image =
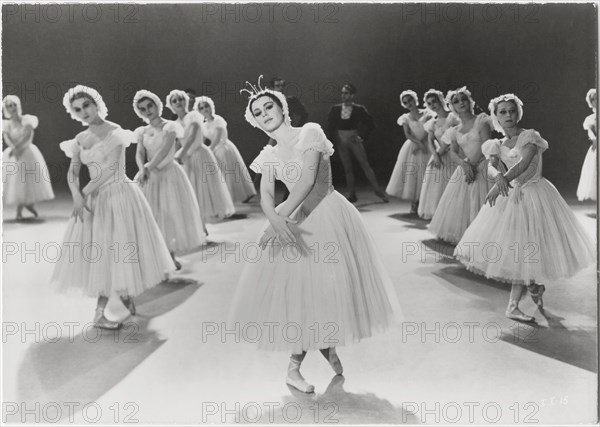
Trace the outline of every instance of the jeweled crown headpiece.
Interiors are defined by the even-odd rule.
[[[448,91],[445,100],[450,110],[456,114],[456,111],[453,105],[452,100],[453,97],[460,94],[464,94],[468,97],[470,104],[470,110],[471,114],[474,114],[474,109],[475,103],[473,99],[470,91],[464,85],[463,87],[453,90]]]
[[[405,96],[409,96],[413,98],[415,102],[416,106],[418,106],[419,102],[417,94],[412,90],[405,90],[399,96],[401,104],[404,108],[407,108],[407,104],[405,103],[403,99]]]
[[[440,91],[435,89],[430,89],[424,94],[423,99],[423,101],[426,106],[427,104],[427,98],[432,97],[436,97],[442,106],[445,111],[449,111],[449,110],[448,106],[444,98],[444,94]]]
[[[8,95],[3,99],[2,103],[3,109],[4,118],[5,117],[10,120],[11,116],[6,107],[7,104],[11,102],[16,104],[17,108],[18,115],[22,115],[22,107],[21,102],[18,96],[14,95]]]
[[[493,123],[495,129],[499,132],[504,133],[503,129],[500,125],[496,115],[496,109],[497,105],[501,102],[513,102],[516,106],[518,115],[517,119],[518,123],[522,118],[523,114],[523,104],[521,100],[514,94],[508,93],[499,96],[491,100],[488,107]]]
[[[162,116],[163,108],[163,104],[159,97],[155,94],[147,90],[143,89],[136,92],[134,96],[133,103],[133,108],[135,112],[141,119],[147,123],[150,121],[143,115],[139,109],[138,104],[142,98],[146,98],[151,99],[158,109],[158,117]]]
[[[87,126],[88,124],[77,116],[72,108],[71,101],[76,95],[84,94],[86,98],[91,99],[96,105],[99,117],[104,120],[108,113],[107,107],[103,100],[102,96],[94,89],[90,87],[82,85],[77,85],[66,92],[63,98],[63,105],[68,113],[69,113],[72,119],[78,121]]]
[[[277,98],[281,102],[285,124],[291,125],[291,120],[289,114],[288,104],[285,96],[283,93],[266,88],[261,87],[261,81],[264,75],[260,75],[256,86],[246,81],[246,86],[250,88],[250,89],[245,88],[240,90],[240,93],[247,92],[249,95],[248,103],[245,112],[245,118],[248,123],[257,128],[261,128],[251,110],[251,106],[254,101],[260,97],[268,94]]]

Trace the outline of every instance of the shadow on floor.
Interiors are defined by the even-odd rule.
[[[162,283],[136,298],[137,314],[124,321],[122,329],[117,331],[100,330],[93,327],[91,323],[84,325],[80,335],[62,337],[56,342],[43,342],[32,345],[27,351],[19,370],[17,391],[20,401],[33,406],[39,401],[42,407],[47,402],[57,403],[62,409],[69,402],[80,403],[72,409],[76,413],[87,403],[94,402],[116,385],[166,342],[153,330],[147,327],[152,318],[165,314],[174,309],[190,298],[203,285],[197,281],[180,279]],[[69,411],[64,410],[64,417],[69,416]]]
[[[396,407],[386,400],[378,397],[372,393],[350,393],[344,390],[343,385],[345,380],[342,375],[335,375],[323,394],[305,394],[288,385],[291,396],[285,396],[280,404],[262,408],[253,414],[251,410],[241,411],[236,414],[234,418],[227,422],[248,423],[255,423],[259,425],[276,424],[371,424],[417,424],[418,417],[402,407]],[[241,405],[249,410],[251,405]]]

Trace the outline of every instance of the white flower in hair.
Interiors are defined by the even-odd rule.
[[[94,89],[90,87],[82,85],[77,85],[66,92],[63,98],[63,105],[68,113],[70,114],[72,119],[76,120],[87,126],[88,124],[83,121],[82,119],[78,118],[73,109],[71,104],[74,97],[78,95],[83,94],[95,104],[97,108],[99,117],[104,120],[108,114],[108,110],[101,95]]]
[[[591,97],[597,93],[596,88],[592,88],[588,90],[588,91],[585,98],[587,103],[589,107],[595,111],[596,107],[596,106],[592,104],[591,99]]]
[[[445,99],[448,106],[452,112],[456,113],[452,102],[452,98],[457,95],[461,94],[465,94],[468,98],[470,103],[470,110],[471,114],[474,114],[474,101],[471,92],[464,85],[463,87],[453,90],[448,91]]]
[[[437,97],[437,98],[439,102],[442,106],[445,111],[449,111],[448,105],[447,104],[445,100],[443,92],[440,91],[435,89],[430,89],[424,94],[423,99],[423,101],[426,106],[427,102],[427,98],[432,97],[432,96]]]
[[[244,89],[240,90],[240,93],[246,91],[249,95],[248,103],[245,112],[245,120],[253,126],[253,127],[260,128],[260,126],[256,120],[251,110],[251,106],[254,101],[265,94],[276,97],[280,101],[282,108],[284,117],[284,121],[287,125],[291,125],[291,121],[289,113],[288,103],[284,94],[280,92],[261,87],[261,81],[264,75],[260,75],[256,87],[247,81],[246,80],[246,85],[250,87],[250,89]]]
[[[198,110],[202,115],[204,118],[204,114],[201,113],[199,107],[201,103],[206,103],[210,106],[213,117],[216,114],[215,109],[215,105],[213,99],[207,96],[202,95],[204,96],[195,97],[194,109]]]
[[[16,104],[17,105],[17,109],[18,115],[22,115],[22,107],[20,99],[15,95],[8,95],[3,99],[2,103],[3,107],[3,113],[6,118],[10,120],[11,116],[6,107],[7,104],[11,102]]]
[[[162,116],[163,104],[159,97],[155,94],[147,90],[143,89],[136,92],[134,96],[133,103],[133,108],[137,116],[147,123],[150,121],[144,116],[142,114],[139,109],[138,104],[141,99],[146,98],[151,99],[158,109],[158,117]]]
[[[401,105],[405,108],[407,108],[407,104],[403,101],[404,96],[409,96],[413,98],[417,107],[419,104],[419,102],[417,94],[412,90],[406,90],[401,93],[399,98],[400,98]]]
[[[507,102],[512,101],[516,106],[518,115],[517,122],[521,121],[523,114],[523,104],[521,100],[514,94],[508,93],[499,96],[491,100],[488,106],[494,127],[498,132],[504,133],[504,132],[498,121],[496,114],[496,106],[501,102]]]
[[[172,105],[171,99],[175,96],[182,98],[185,100],[185,111],[188,112],[189,96],[185,91],[177,89],[174,89],[167,95],[166,100],[166,104],[169,109],[174,113],[176,113]]]

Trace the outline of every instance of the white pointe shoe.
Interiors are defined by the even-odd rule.
[[[327,359],[330,365],[334,371],[337,375],[341,375],[343,372],[343,368],[340,360],[336,353],[335,347],[330,347],[328,350],[328,355]]]
[[[506,311],[505,316],[510,319],[525,322],[535,322],[535,317],[524,314],[518,307],[518,305],[515,301],[510,301]]]
[[[304,393],[314,393],[314,386],[310,384],[309,385],[301,374],[299,370],[301,362],[290,358],[290,362],[287,373],[286,382],[289,385]]]

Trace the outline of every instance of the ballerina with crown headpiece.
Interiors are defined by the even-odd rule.
[[[583,128],[587,131],[589,139],[591,143],[590,147],[587,152],[582,168],[579,182],[577,190],[577,197],[580,202],[589,199],[596,201],[597,197],[597,182],[598,178],[597,167],[597,123],[596,121],[597,99],[596,88],[591,88],[586,95],[586,102],[593,112],[591,115],[587,116],[583,123]]]
[[[8,120],[3,120],[2,132],[4,140],[8,147],[3,154],[3,202],[8,205],[13,204],[17,205],[16,219],[21,221],[23,208],[27,209],[37,218],[38,214],[34,206],[35,203],[53,199],[54,195],[48,172],[47,166],[43,156],[37,146],[33,144],[34,131],[38,125],[38,117],[27,114],[23,115],[20,99],[14,95],[7,95],[3,101],[3,115]]]
[[[486,141],[482,148],[484,155],[490,159],[490,170],[495,174],[495,183],[486,198],[486,202],[459,242],[454,254],[469,270],[486,277],[512,284],[506,316],[514,320],[532,322],[534,317],[524,314],[519,308],[519,303],[527,290],[541,311],[543,307],[544,282],[570,277],[593,263],[595,259],[595,243],[578,221],[569,207],[552,184],[542,177],[542,153],[548,148],[548,144],[535,129],[523,129],[518,125],[523,115],[522,101],[515,94],[505,94],[491,100],[489,108],[495,127],[506,136],[501,140],[493,139]],[[502,161],[508,169],[504,169]]]
[[[227,123],[224,118],[216,114],[214,101],[209,96],[201,96],[196,98],[195,107],[204,118],[204,125],[203,129],[205,137],[211,141],[210,146],[214,153],[217,159],[226,183],[232,198],[235,203],[241,202],[246,203],[257,194],[254,184],[244,160],[239,151],[232,141],[228,139]]]
[[[105,318],[104,311],[109,298],[113,294],[117,294],[133,316],[136,312],[133,297],[163,281],[174,269],[167,247],[147,202],[141,191],[125,174],[125,150],[134,139],[133,133],[106,119],[108,111],[100,94],[96,90],[79,84],[64,95],[63,104],[71,117],[89,128],[76,135],[74,139],[62,142],[59,146],[71,160],[69,168],[69,185],[73,198],[74,209],[64,236],[64,244],[69,246],[69,250],[63,250],[51,277],[52,286],[63,292],[77,291],[85,295],[98,298],[94,324],[97,328],[118,329],[122,324]],[[90,166],[91,181],[80,190],[79,174],[82,163]]]
[[[134,95],[133,108],[137,115],[148,124],[135,130],[137,146],[136,159],[139,171],[135,178],[140,185],[151,207],[158,225],[162,232],[177,269],[181,269],[181,264],[174,256],[180,252],[186,252],[201,247],[205,240],[205,230],[197,200],[193,187],[182,167],[175,160],[175,139],[184,137],[184,129],[178,122],[166,120],[161,117],[163,105],[159,97],[150,91],[140,90]]]
[[[356,208],[332,187],[330,158],[335,150],[318,124],[309,122],[300,127],[291,126],[287,103],[284,94],[260,87],[260,85],[251,87],[245,118],[251,125],[261,129],[277,142],[276,146],[266,145],[250,167],[262,175],[260,184],[261,206],[268,220],[259,235],[258,244],[263,251],[258,260],[246,263],[240,278],[229,317],[230,324],[274,325],[273,334],[263,333],[258,343],[260,349],[291,351],[286,383],[308,394],[315,389],[300,374],[300,366],[308,350],[320,350],[337,375],[342,373],[342,366],[335,348],[371,336],[374,332],[388,328],[400,310],[393,285]],[[274,200],[274,180],[281,180],[291,192],[287,200],[275,207]],[[292,327],[295,339],[288,338]]]

